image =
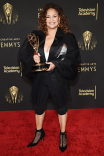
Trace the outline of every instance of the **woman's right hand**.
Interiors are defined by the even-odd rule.
[[[36,54],[33,55],[33,60],[36,62],[34,63],[39,63],[40,61],[40,56],[41,56],[39,52],[36,56]]]

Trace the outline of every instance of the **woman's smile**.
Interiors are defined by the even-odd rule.
[[[49,24],[53,24],[52,25],[56,23],[54,22],[49,22]]]

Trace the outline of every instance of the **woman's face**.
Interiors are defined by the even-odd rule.
[[[60,18],[57,11],[55,9],[51,8],[47,10],[46,19],[46,23],[47,27],[51,29],[55,29],[58,25],[60,22]]]

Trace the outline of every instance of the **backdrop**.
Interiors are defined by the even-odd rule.
[[[41,12],[44,5],[51,2],[57,4],[62,7],[67,18],[70,22],[70,28],[72,32],[76,37],[80,51],[82,61],[81,65],[78,69],[78,76],[75,81],[71,81],[71,92],[73,107],[70,104],[69,108],[93,108],[104,107],[104,100],[103,96],[104,92],[104,73],[103,64],[104,57],[103,53],[104,47],[103,39],[104,35],[104,3],[102,0],[89,0],[85,1],[81,0],[77,1],[78,0],[66,0],[62,1],[58,0],[52,0],[54,1],[47,0],[41,1],[43,0],[20,1],[8,0],[10,1],[1,0],[0,3],[0,78],[1,76],[0,83],[0,111],[9,110],[29,110],[33,109],[33,105],[31,99],[31,85],[28,79],[22,76],[22,70],[21,72],[17,60],[17,54],[23,42],[29,33],[33,30],[38,28],[38,24],[37,20],[40,12]],[[46,109],[53,109],[52,100],[49,98]]]

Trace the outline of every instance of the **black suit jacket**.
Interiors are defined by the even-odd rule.
[[[19,51],[18,56],[18,61],[22,63],[22,71],[24,76],[28,77],[31,81],[33,85],[32,86],[32,93],[33,101],[35,102],[37,97],[39,94],[41,87],[41,85],[44,79],[45,73],[48,72],[48,74],[50,74],[52,80],[52,84],[55,88],[56,95],[57,94],[59,94],[59,98],[60,96],[64,96],[66,100],[66,102],[69,101],[69,92],[70,88],[69,84],[69,80],[73,80],[76,78],[77,74],[77,67],[81,60],[79,50],[74,34],[70,33],[63,33],[63,31],[59,28],[58,28],[52,45],[50,49],[49,54],[48,62],[52,62],[56,66],[53,70],[49,71],[42,72],[38,72],[32,73],[31,71],[31,67],[34,63],[33,59],[34,51],[27,39],[25,39],[25,40]],[[41,54],[40,61],[42,63],[46,62],[44,52],[44,47],[45,39],[46,35],[43,32],[39,30],[39,31],[34,30],[32,33],[39,36],[39,47],[38,52]]]

